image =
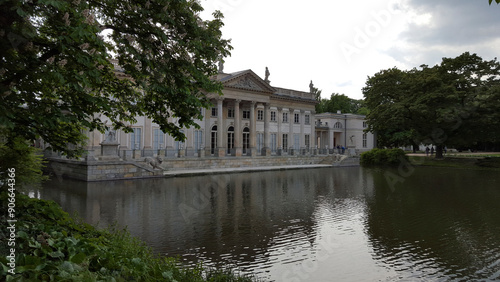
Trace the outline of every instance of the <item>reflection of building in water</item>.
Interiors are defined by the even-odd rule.
[[[317,198],[345,198],[371,192],[364,183],[371,180],[358,168],[346,168],[344,169],[317,169],[204,176],[198,177],[88,183],[84,182],[54,182],[49,185],[56,187],[60,184],[61,190],[47,189],[41,191],[45,198],[51,197],[62,205],[70,213],[75,209],[88,222],[105,227],[116,222],[120,226],[126,226],[134,236],[138,236],[160,253],[167,253],[171,256],[180,255],[192,260],[207,259],[212,262],[222,260],[221,256],[230,254],[236,257],[245,254],[242,260],[247,261],[265,260],[270,247],[277,243],[292,244],[302,251],[309,251],[316,244],[318,223],[317,212]],[[191,250],[192,255],[186,254],[186,250]],[[69,192],[68,185],[74,187]]]

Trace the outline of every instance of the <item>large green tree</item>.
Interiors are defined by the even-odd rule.
[[[73,157],[81,151],[67,144],[81,145],[85,140],[81,132],[86,129],[104,131],[108,125],[103,124],[100,115],[107,116],[112,122],[115,129],[127,129],[137,116],[148,116],[166,132],[179,139],[185,138],[179,128],[196,126],[194,119],[201,119],[200,108],[211,105],[204,93],[221,91],[221,85],[210,77],[217,73],[217,62],[228,55],[231,48],[229,41],[222,38],[222,14],[216,11],[212,20],[201,20],[200,13],[203,9],[197,0],[107,0],[103,1],[81,0],[35,0],[31,1],[1,0],[0,5],[0,57],[0,124],[7,132],[8,145],[19,136],[29,140],[42,138],[55,149]],[[117,75],[112,59],[123,69],[124,76]],[[172,122],[171,116],[178,118],[176,123]]]
[[[378,132],[380,146],[391,146],[414,145],[422,143],[436,145],[437,157],[442,157],[442,150],[445,145],[452,146],[470,146],[480,142],[500,142],[500,124],[497,118],[500,107],[498,103],[500,87],[500,65],[496,59],[487,61],[476,55],[467,52],[455,58],[443,58],[441,64],[433,67],[424,66],[407,71],[402,71],[395,68],[382,71],[368,78],[366,86],[363,90],[367,105],[371,111],[367,117],[370,131]]]
[[[370,110],[367,116],[368,130],[372,132],[376,132],[379,146],[397,147],[407,145],[415,145],[413,141],[416,137],[416,131],[411,127],[412,113],[412,102],[409,96],[409,86],[408,73],[395,68],[382,70],[367,80],[365,88],[363,89],[366,105]]]

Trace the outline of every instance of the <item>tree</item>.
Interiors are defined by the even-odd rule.
[[[377,132],[377,145],[384,147],[396,147],[408,145],[414,145],[413,141],[416,137],[416,131],[412,129],[410,121],[412,120],[412,112],[409,108],[411,104],[408,93],[408,73],[395,68],[383,70],[368,79],[366,85],[363,89],[366,105],[370,110],[366,118],[368,126],[367,130],[373,132]]]
[[[316,108],[316,112],[320,113],[325,112],[330,112],[335,113],[340,110],[343,113],[353,113],[357,114],[361,110],[366,112],[364,108],[363,110],[364,104],[363,100],[358,100],[350,98],[344,94],[333,93],[330,97],[330,99],[321,99],[319,104],[317,104]]]
[[[500,4],[500,0],[496,0],[494,1],[498,4]],[[491,5],[493,1],[494,0],[489,0],[489,4]]]
[[[114,129],[129,130],[128,126],[136,121],[135,116],[148,116],[166,132],[178,139],[185,138],[179,128],[196,126],[194,120],[202,118],[200,108],[211,106],[204,93],[221,93],[222,85],[210,78],[217,72],[217,62],[231,53],[230,41],[222,39],[221,29],[223,25],[221,12],[215,12],[213,20],[203,21],[198,14],[204,9],[196,0],[169,1],[165,0],[98,1],[88,0],[39,0],[29,1],[5,0],[0,4],[1,40],[0,124],[7,130],[8,145],[19,136],[29,140],[42,138],[55,149],[72,157],[80,153],[81,149],[69,149],[68,144],[81,145],[85,140],[81,132],[86,129],[104,132],[107,127],[100,118],[101,113],[112,121]],[[111,59],[116,59],[126,75],[126,79],[116,75]],[[176,124],[169,117],[177,117]]]
[[[441,64],[431,67],[424,65],[419,69],[413,69],[409,71],[401,71],[395,68],[386,71],[382,71],[369,78],[366,86],[363,90],[367,104],[371,111],[367,118],[370,131],[377,131],[381,145],[388,146],[414,145],[422,143],[436,145],[436,157],[442,157],[442,150],[445,145],[454,146],[469,146],[487,140],[491,142],[499,142],[500,129],[499,122],[497,118],[500,107],[498,103],[500,88],[500,65],[496,60],[486,61],[476,55],[467,52],[455,58],[443,58]]]
[[[39,184],[48,178],[43,175],[44,162],[42,159],[42,155],[37,153],[37,149],[31,146],[21,137],[17,137],[13,142],[12,146],[6,146],[6,144],[0,141],[0,187],[5,188],[9,187],[9,184],[15,184],[16,190],[20,190],[20,188],[29,185],[33,187]],[[2,189],[2,192],[7,191],[7,189]],[[16,182],[11,182],[13,178]]]

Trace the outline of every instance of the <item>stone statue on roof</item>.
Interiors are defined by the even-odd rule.
[[[310,93],[314,93],[315,92],[314,89],[314,85],[311,79],[309,86],[310,92]]]
[[[268,67],[266,67],[265,72],[265,81],[266,83],[270,83],[269,79],[270,73],[268,69]]]

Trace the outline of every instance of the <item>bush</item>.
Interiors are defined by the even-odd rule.
[[[408,158],[405,153],[402,149],[382,149],[376,148],[369,151],[362,153],[360,161],[361,165],[366,166],[397,166],[403,161],[408,161]]]

